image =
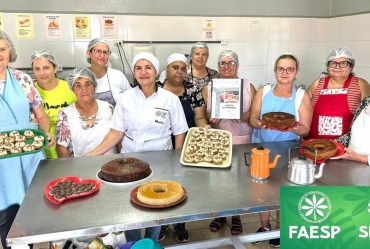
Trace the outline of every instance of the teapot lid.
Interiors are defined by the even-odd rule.
[[[253,148],[252,151],[254,153],[261,154],[265,154],[270,152],[270,150],[266,148],[265,148],[261,145],[260,144],[257,148]]]
[[[307,158],[303,155],[302,154],[298,157],[294,158],[291,159],[291,164],[295,164],[293,165],[296,166],[304,168],[308,168],[313,167],[315,166],[313,162],[309,160],[307,160]]]

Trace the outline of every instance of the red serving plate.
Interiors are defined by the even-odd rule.
[[[47,184],[44,190],[44,193],[47,198],[48,199],[52,202],[56,204],[59,204],[67,200],[81,197],[85,196],[90,195],[95,192],[99,189],[101,184],[99,181],[92,179],[83,179],[76,176],[69,176],[61,178],[52,181]],[[68,181],[71,180],[76,183],[81,184],[90,182],[94,184],[95,184],[95,188],[93,189],[89,192],[76,195],[68,196],[62,199],[57,199],[52,195],[50,195],[51,188],[49,187],[56,185],[58,182],[63,181]]]
[[[148,208],[157,209],[161,209],[171,207],[176,205],[184,201],[187,197],[187,192],[185,188],[183,187],[182,186],[184,193],[182,198],[176,202],[169,205],[163,206],[158,206],[150,205],[143,203],[138,200],[137,196],[138,188],[141,186],[138,186],[131,191],[130,196],[131,201],[140,206]]]
[[[337,149],[336,154],[332,157],[336,157],[344,154],[344,146],[338,142],[334,141],[332,141],[337,147]],[[307,155],[304,149],[300,149],[300,152],[306,156],[309,159],[313,161],[316,159]],[[309,139],[311,140],[307,140],[302,143],[301,146],[306,146],[306,144],[315,139]],[[316,160],[317,163],[323,163],[328,159],[330,159],[331,158],[326,158],[326,159]]]
[[[293,128],[298,126],[299,124],[299,122],[297,121],[295,121],[294,125],[285,129],[281,129],[273,127],[263,124],[263,120],[261,119],[260,121],[267,129],[280,131],[283,132],[288,132]]]

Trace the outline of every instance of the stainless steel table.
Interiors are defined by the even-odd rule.
[[[244,162],[244,152],[250,152],[257,144],[239,145],[233,146],[232,166],[224,169],[192,167],[180,165],[181,150],[121,154],[42,161],[39,166],[7,238],[8,245],[17,248],[23,248],[26,244],[90,235],[94,235],[114,231],[126,230],[188,221],[192,221],[239,214],[245,214],[279,209],[279,186],[295,186],[287,180],[288,149],[295,146],[296,142],[262,143],[271,150],[270,157],[271,161],[276,154],[281,154],[277,167],[271,171],[271,177],[266,181],[256,181],[249,176],[249,169]],[[53,204],[44,196],[43,191],[46,185],[51,181],[58,178],[68,176],[78,176],[82,178],[95,178],[97,172],[104,163],[119,157],[135,157],[148,162],[155,173],[150,180],[156,180],[163,179],[177,181],[186,188],[188,195],[187,199],[181,204],[165,209],[150,209],[138,206],[130,201],[130,191],[138,185],[123,187],[113,187],[102,184],[100,190],[90,196],[69,200],[59,205]],[[368,185],[370,181],[370,170],[363,164],[342,160],[329,160],[324,168],[323,177],[316,180],[315,185]],[[189,244],[170,247],[177,248],[202,248],[225,244],[233,244],[237,248],[243,248],[241,243],[256,240],[256,236],[266,239],[279,236],[279,232],[275,231],[264,235],[258,234],[236,237],[215,241],[211,244],[207,243]],[[298,150],[292,150],[292,157],[297,156]]]

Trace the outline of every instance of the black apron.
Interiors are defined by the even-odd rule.
[[[182,105],[186,119],[188,127],[191,128],[196,126],[195,123],[194,116],[194,112],[192,108],[191,103],[188,96],[186,94],[186,99],[181,99],[180,97],[180,101]],[[173,134],[172,136],[172,140],[173,148],[175,148],[175,140]],[[186,91],[186,86],[185,88],[185,93]]]

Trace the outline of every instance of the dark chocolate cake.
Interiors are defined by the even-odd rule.
[[[98,174],[99,178],[106,181],[120,183],[137,181],[147,177],[151,174],[151,170],[148,163],[136,158],[120,158],[112,160],[106,163],[102,166],[100,171]]]

